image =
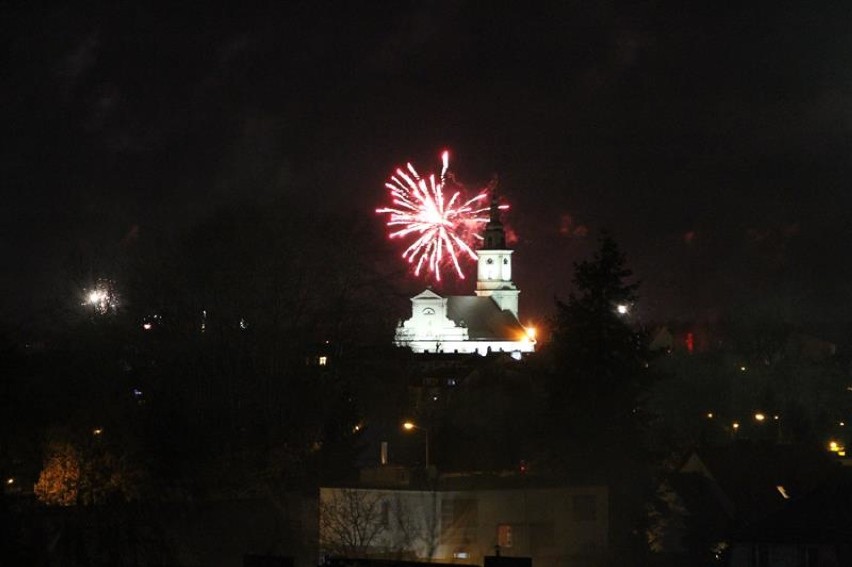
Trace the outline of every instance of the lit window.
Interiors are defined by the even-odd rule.
[[[508,524],[499,524],[497,527],[497,543],[499,547],[504,548],[511,548],[513,544],[512,531],[512,526]]]
[[[322,366],[326,366],[328,362],[328,357],[326,356],[319,356],[318,359],[318,365]]]
[[[458,559],[468,559],[469,557],[469,552],[465,551],[454,551],[453,554],[453,558]]]

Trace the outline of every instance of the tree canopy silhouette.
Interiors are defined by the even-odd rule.
[[[609,487],[613,513],[611,517],[613,564],[643,557],[648,548],[643,536],[647,504],[650,500],[653,487],[650,462],[643,442],[644,424],[643,399],[654,374],[650,368],[647,336],[635,323],[633,314],[638,297],[638,287],[617,244],[608,233],[602,233],[594,258],[575,264],[574,287],[566,302],[557,301],[557,311],[551,342],[546,353],[548,363],[546,383],[547,399],[542,425],[546,456],[557,471],[563,471],[575,482],[605,483]]]

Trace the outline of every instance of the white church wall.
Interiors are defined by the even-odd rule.
[[[490,353],[513,353],[517,352],[524,353],[534,352],[535,343],[531,340],[509,341],[495,341],[481,340],[477,341],[463,340],[445,340],[441,341],[431,340],[406,340],[398,337],[395,342],[396,346],[409,347],[414,353],[448,353],[477,354],[484,356]]]

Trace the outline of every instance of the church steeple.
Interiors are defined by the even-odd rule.
[[[490,219],[486,226],[483,236],[484,240],[481,249],[506,249],[505,234],[502,222],[500,220],[499,206],[496,191],[492,190],[492,196],[490,210]]]
[[[491,297],[502,310],[507,310],[518,317],[518,297],[519,291],[512,280],[512,261],[511,256],[513,251],[507,248],[504,228],[500,218],[500,213],[495,181],[490,189],[492,195],[489,221],[486,226],[483,235],[483,242],[478,252],[478,261],[476,295],[481,296]]]

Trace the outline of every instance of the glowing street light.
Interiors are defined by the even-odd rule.
[[[94,290],[89,293],[88,298],[88,302],[92,305],[98,305],[102,301],[106,300],[106,296],[105,292],[98,290]]]
[[[406,431],[410,432],[415,430],[419,430],[424,433],[425,451],[425,466],[428,471],[429,465],[429,442],[428,429],[422,427],[417,425],[411,421],[406,421],[402,424],[402,428]]]
[[[629,312],[629,306],[626,304],[618,304],[616,307],[616,312],[620,315],[627,315]]]
[[[830,440],[828,446],[829,451],[836,454],[841,457],[845,457],[846,455],[845,448],[844,444],[838,441],[834,440]]]
[[[762,413],[759,412],[754,414],[754,419],[759,422],[763,422],[765,419],[765,415]]]
[[[98,315],[104,315],[111,312],[115,312],[118,305],[118,301],[113,282],[107,279],[99,279],[95,285],[95,287],[88,291],[84,296],[83,306],[89,305]]]

